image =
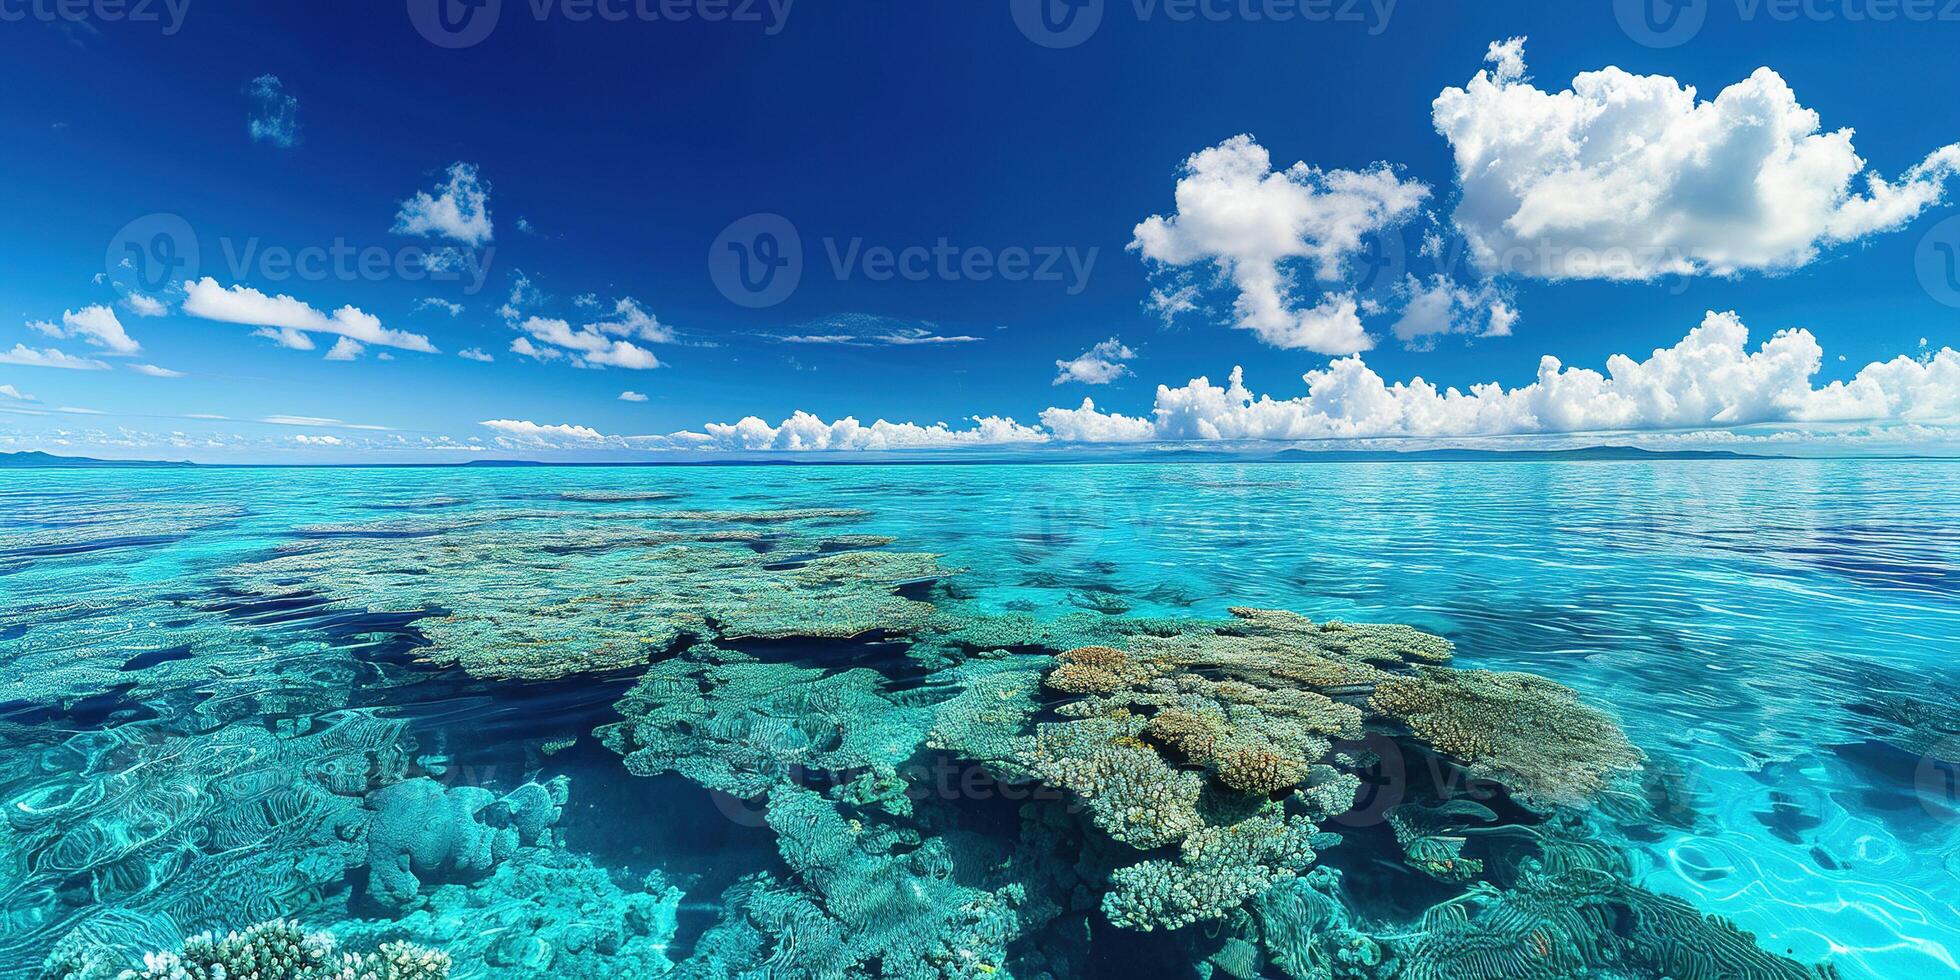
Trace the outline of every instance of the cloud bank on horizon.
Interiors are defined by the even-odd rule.
[[[1103,412],[1087,397],[1077,408],[1046,408],[1035,427],[1001,416],[976,416],[966,428],[879,420],[868,425],[848,417],[831,423],[802,410],[775,426],[757,417],[664,435],[612,437],[589,426],[510,420],[485,421],[506,448],[771,451],[874,450],[1021,445],[1052,442],[1107,443],[1346,440],[1588,434],[1803,424],[1892,423],[1931,427],[1960,425],[1960,352],[1950,349],[1865,365],[1851,380],[1813,386],[1825,353],[1809,331],[1781,330],[1750,351],[1746,326],[1735,313],[1712,311],[1679,342],[1638,361],[1624,354],[1609,358],[1605,371],[1566,366],[1550,354],[1541,358],[1534,382],[1510,389],[1495,383],[1441,389],[1419,378],[1388,383],[1355,354],[1303,375],[1307,393],[1289,399],[1254,393],[1245,385],[1243,367],[1234,367],[1225,387],[1200,376],[1179,387],[1160,385],[1148,417]]]

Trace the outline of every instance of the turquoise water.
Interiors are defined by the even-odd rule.
[[[563,975],[641,976],[683,959],[723,914],[721,891],[749,871],[781,867],[763,821],[675,775],[631,776],[589,732],[618,719],[616,703],[696,596],[754,574],[761,603],[775,586],[768,569],[670,573],[657,605],[605,601],[667,529],[711,527],[754,553],[931,552],[958,575],[890,575],[904,599],[982,615],[1221,618],[1242,606],[1287,609],[1320,620],[1407,624],[1454,641],[1458,666],[1538,673],[1609,711],[1646,755],[1647,812],[1624,819],[1607,807],[1587,818],[1629,858],[1634,883],[1736,922],[1767,950],[1855,977],[1960,976],[1960,469],[1944,462],[1661,462],[67,471],[0,471],[0,790],[8,809],[0,877],[0,976],[28,975],[71,932],[140,949],[172,948],[188,932],[282,916],[378,937],[417,914],[417,942],[460,937],[460,909],[488,901],[467,874],[419,911],[373,906],[353,823],[383,805],[337,788],[293,802],[258,787],[316,763],[479,788],[502,799],[566,776],[564,814],[545,835],[563,880],[533,868],[529,917],[482,911],[512,936],[494,956],[458,966],[521,975],[557,954]],[[834,640],[760,644],[758,657],[828,670],[877,669],[896,690],[934,691],[945,679],[881,645]],[[571,939],[536,894],[574,891],[674,924],[625,927],[628,941]],[[475,644],[498,655],[538,649],[520,669],[428,654]],[[336,556],[374,548],[355,579]],[[1120,967],[1118,954],[1093,952],[1084,972]],[[538,668],[591,654],[591,670]],[[266,564],[283,552],[328,557]]]

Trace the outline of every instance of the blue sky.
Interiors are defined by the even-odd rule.
[[[1214,4],[1199,18],[1147,0],[1109,1],[1081,43],[1045,47],[1016,24],[1016,2],[735,5],[754,20],[703,22],[714,1],[610,6],[622,19],[576,19],[579,5],[504,0],[486,37],[462,47],[433,43],[417,25],[437,0],[352,12],[327,5],[155,4],[157,20],[59,19],[46,2],[0,0],[0,54],[11,82],[0,102],[0,263],[0,448],[214,460],[445,460],[480,454],[638,457],[666,451],[1088,440],[1510,438],[1944,448],[1960,405],[1959,296],[1936,272],[1960,241],[1951,181],[1960,126],[1952,53],[1960,28],[1934,5],[1881,24],[1864,0],[1812,4],[1808,14],[1749,0],[1704,0],[1699,28],[1645,42],[1620,5]],[[1372,393],[1367,380],[1530,386],[1545,354],[1587,370],[1681,344],[1710,311],[1735,314],[1613,392],[1543,390],[1475,406]],[[1697,90],[1684,104],[1615,116],[1647,83],[1621,79],[1580,130],[1549,133],[1575,75],[1612,66]],[[752,257],[765,230],[798,240],[804,257],[794,289],[729,295],[730,230]],[[1599,147],[1641,128],[1646,157],[1558,158],[1554,144],[1576,132]],[[337,247],[379,265],[292,271],[279,251],[327,257]],[[934,249],[915,277],[879,275],[879,249]],[[1622,243],[1658,247],[1617,263],[1568,259]],[[424,267],[431,251],[475,266],[443,280]],[[1280,402],[1264,409],[1225,389],[1235,365],[1249,390]],[[1463,96],[1449,134],[1432,104],[1450,88]],[[275,335],[312,314],[309,351]],[[1759,359],[1757,346],[1788,327],[1808,333]],[[780,426],[796,412],[868,427]],[[336,321],[366,337],[418,337],[404,346],[339,338]],[[1695,105],[1748,82],[1730,111]],[[878,418],[971,433],[868,428]],[[1436,333],[1397,337],[1414,308]],[[1517,251],[1479,262],[1475,244]],[[1808,111],[1817,132],[1786,131]],[[1307,11],[1283,22],[1247,12]]]

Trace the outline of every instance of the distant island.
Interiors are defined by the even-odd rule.
[[[195,464],[179,461],[122,460],[109,460],[87,457],[60,456],[37,451],[0,453],[0,468],[103,468],[120,467],[165,468],[188,467]]]

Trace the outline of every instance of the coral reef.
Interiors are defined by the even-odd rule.
[[[1026,892],[1014,884],[992,892],[959,883],[945,842],[896,828],[846,819],[831,802],[811,790],[780,783],[769,795],[767,823],[778,834],[780,854],[796,876],[789,884],[765,874],[745,879],[723,896],[730,913],[697,944],[695,955],[680,969],[683,976],[715,977],[763,975],[832,976],[883,976],[908,978],[975,977],[998,973],[1021,926],[1017,910]]]
[[[1554,805],[1578,805],[1594,797],[1613,773],[1636,768],[1641,757],[1610,719],[1579,702],[1574,691],[1536,675],[1419,667],[1415,675],[1387,677],[1377,683],[1368,703],[1373,710],[1407,724],[1419,739],[1466,764],[1472,775],[1497,781],[1531,799]]]
[[[278,917],[308,904],[362,863],[363,795],[376,783],[396,778],[405,762],[397,748],[403,726],[363,712],[343,712],[284,735],[245,725],[229,725],[201,735],[170,735],[138,725],[74,734],[60,744],[13,756],[0,775],[0,793],[7,801],[5,822],[0,824],[0,880],[7,884],[8,905],[23,910],[0,929],[0,953],[17,945],[45,947],[69,931],[80,930],[110,945]]]
[[[413,613],[416,627],[430,642],[418,655],[434,665],[455,665],[480,678],[538,680],[641,668],[688,636],[699,638],[847,638],[874,631],[906,634],[930,621],[932,605],[897,595],[898,588],[949,574],[931,555],[831,548],[821,536],[804,542],[801,552],[730,546],[727,531],[626,527],[624,521],[683,527],[749,522],[792,523],[856,517],[848,510],[798,510],[751,513],[674,511],[580,517],[600,524],[567,529],[562,515],[546,512],[553,520],[508,514],[452,519],[423,539],[396,528],[375,536],[326,538],[289,544],[274,557],[237,564],[226,573],[230,589],[268,599],[322,596],[335,608]]]
[[[185,940],[180,950],[146,953],[142,968],[110,973],[104,964],[120,958],[112,952],[71,947],[58,951],[42,969],[42,980],[447,980],[452,962],[446,953],[406,943],[386,943],[370,954],[342,950],[331,932],[307,932],[295,922],[274,920],[218,936],[208,932]]]
[[[744,798],[758,796],[802,770],[834,775],[860,769],[889,774],[916,751],[929,720],[928,710],[887,693],[885,679],[876,671],[861,668],[838,672],[765,662],[699,644],[683,656],[652,666],[616,706],[625,720],[597,729],[599,740],[623,756],[627,770],[643,776],[674,770],[705,786]]]
[[[1234,609],[1232,623],[1188,625],[1181,633],[1158,626],[1111,645],[1077,646],[1058,655],[1044,685],[1075,699],[1053,709],[1069,721],[1036,723],[1030,735],[976,737],[966,720],[938,738],[1007,775],[1069,790],[1083,801],[1096,826],[1112,838],[1143,851],[1179,844],[1179,859],[1153,859],[1116,871],[1106,908],[1113,922],[1136,929],[1175,928],[1223,915],[1312,863],[1317,821],[1340,815],[1352,805],[1358,780],[1344,766],[1334,743],[1405,726],[1419,742],[1534,800],[1566,805],[1582,804],[1614,774],[1635,768],[1640,758],[1610,719],[1578,704],[1570,691],[1543,679],[1440,667],[1452,655],[1447,641],[1402,626],[1322,625],[1285,611]],[[1409,832],[1421,860],[1451,874],[1472,872],[1443,841]]]
[[[33,536],[8,542],[0,564],[36,577],[36,595],[0,610],[0,804],[0,973],[58,980],[625,977],[1070,977],[1085,974],[1109,942],[1185,954],[1200,977],[1413,980],[1429,977],[1812,977],[1731,924],[1636,885],[1614,823],[1653,820],[1635,793],[1593,810],[1642,760],[1611,719],[1549,679],[1455,667],[1447,640],[1407,627],[1314,622],[1293,612],[1240,608],[1221,621],[1133,617],[1113,566],[1025,575],[1089,608],[1048,617],[980,612],[934,555],[883,550],[894,541],[845,526],[865,512],[836,506],[750,509],[759,493],[664,510],[668,491],[544,487],[475,500],[561,500],[555,509],[409,496],[346,511],[309,510],[308,524],[202,560],[201,598],[166,574],[106,597],[63,587],[62,566],[89,549],[129,550],[114,523],[41,514]],[[667,782],[607,785],[605,779],[672,774],[743,800],[739,845],[701,861],[683,825],[723,819]],[[1873,717],[1931,745],[1955,729],[1939,706],[1874,695]],[[236,510],[113,508],[166,537],[225,525]],[[677,808],[659,835],[591,834],[633,819],[630,805]],[[722,894],[686,902],[698,871]]]
[[[453,959],[458,977],[518,980],[541,976],[586,977],[652,977],[668,972],[683,890],[656,872],[634,880],[618,880],[587,858],[555,846],[525,847],[500,862],[491,876],[475,882],[445,884],[426,892],[418,908],[396,919],[371,919],[343,922],[335,928],[345,940],[371,945],[408,941],[439,946]]]

